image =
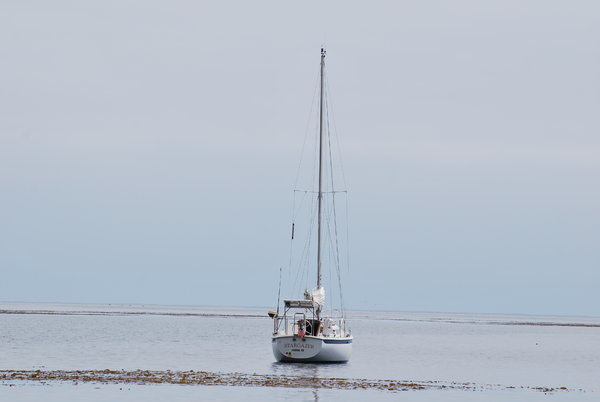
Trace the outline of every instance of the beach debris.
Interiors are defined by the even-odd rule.
[[[10,386],[17,381],[36,381],[45,384],[52,382],[70,382],[76,385],[80,383],[115,384],[166,384],[218,386],[251,386],[296,388],[333,389],[349,390],[364,389],[398,392],[403,391],[430,390],[461,390],[468,391],[501,390],[513,390],[515,386],[509,386],[454,382],[424,381],[382,380],[307,376],[235,373],[223,373],[191,370],[185,371],[125,370],[41,370],[0,370],[0,382]],[[519,387],[523,389],[548,393],[574,391],[565,387],[533,387]]]

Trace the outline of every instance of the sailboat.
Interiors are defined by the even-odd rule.
[[[316,281],[314,289],[304,291],[304,297],[300,299],[285,299],[283,303],[283,313],[279,315],[279,305],[276,311],[268,312],[274,321],[274,325],[272,337],[272,348],[275,359],[280,362],[341,363],[347,362],[350,358],[352,350],[353,337],[347,325],[344,315],[338,316],[326,316],[325,311],[325,289],[322,283],[322,277],[324,229],[324,160],[324,118],[324,75],[326,51],[322,47],[320,62],[319,136],[318,141],[318,191],[316,191],[317,203]]]

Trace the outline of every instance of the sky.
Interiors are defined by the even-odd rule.
[[[276,306],[279,268],[288,262],[292,188],[318,74],[320,47],[326,46],[328,86],[344,161],[350,216],[350,268],[344,279],[346,306],[353,309],[600,316],[600,113],[600,3],[593,1],[353,1],[285,2],[124,0],[82,1],[4,0],[0,8],[0,302],[128,303],[185,305]]]

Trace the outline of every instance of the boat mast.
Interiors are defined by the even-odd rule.
[[[326,52],[324,48],[321,48],[320,79],[320,112],[319,119],[320,117],[319,126],[319,166],[318,189],[318,207],[317,254],[317,289],[321,288],[321,258],[322,218],[322,200],[323,196],[322,185],[323,167],[322,169],[323,155],[323,123],[324,115],[323,117],[324,99],[324,74],[325,58]]]

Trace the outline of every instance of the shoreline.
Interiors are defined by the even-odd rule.
[[[497,384],[484,384],[432,381],[376,380],[328,377],[321,377],[236,373],[224,373],[188,370],[190,371],[122,370],[106,370],[0,370],[0,384],[12,386],[15,382],[38,382],[44,385],[48,385],[52,382],[70,382],[76,385],[80,383],[123,384],[149,385],[155,384],[225,386],[272,387],[353,390],[362,389],[394,392],[430,390],[480,391],[506,391],[521,390],[547,393],[566,392],[586,392],[585,390],[562,387],[527,386],[509,386]]]

